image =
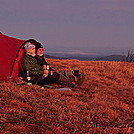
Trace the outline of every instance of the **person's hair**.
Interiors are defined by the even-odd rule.
[[[35,45],[35,50],[36,48],[35,52],[37,55],[37,51],[39,48],[43,48],[43,45],[39,42],[38,41]]]

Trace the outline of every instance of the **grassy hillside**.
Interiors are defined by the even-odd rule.
[[[6,134],[11,133],[24,133],[24,134],[32,132],[33,133],[53,134],[68,133],[74,134],[95,133],[109,134],[124,133],[134,133],[134,113],[133,109],[134,99],[134,63],[117,62],[95,61],[87,61],[69,60],[47,59],[48,63],[56,70],[63,70],[67,71],[71,73],[73,69],[78,69],[86,75],[84,83],[80,86],[76,88],[72,88],[72,91],[66,91],[62,92],[54,91],[54,89],[41,89],[37,86],[18,86],[12,82],[9,83],[3,82],[0,83],[0,133]],[[58,87],[58,85],[52,85]]]

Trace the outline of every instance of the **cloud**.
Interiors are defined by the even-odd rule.
[[[82,55],[80,56],[85,55],[98,55],[98,53],[89,52],[91,53],[89,53],[78,50],[74,50],[76,51],[47,51],[47,53],[58,54],[64,55],[62,54],[67,55]]]
[[[121,11],[124,12],[122,11],[127,12],[134,12],[134,7],[133,9],[134,1],[132,0],[113,0],[111,1],[105,1],[105,6],[103,7],[107,10],[116,11]]]

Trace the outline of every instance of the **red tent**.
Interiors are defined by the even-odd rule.
[[[1,33],[0,34],[0,80],[4,80],[6,81],[8,77],[12,77],[14,81],[15,80],[16,81],[18,77],[19,73],[19,64],[24,54],[24,44],[27,42],[32,40],[34,41],[36,41],[32,39],[25,41],[26,40],[21,40],[16,38],[10,37]]]
[[[14,61],[15,63],[15,58],[17,54],[19,49],[25,41],[23,40],[18,39],[11,37],[5,35],[0,33],[0,80],[7,80],[7,77],[10,77],[12,75],[13,78],[13,75],[14,74],[9,74],[13,72],[14,73],[15,73],[14,70],[11,69],[14,68],[13,65]],[[18,77],[16,76],[14,76],[14,77]],[[13,79],[16,80],[16,78]]]

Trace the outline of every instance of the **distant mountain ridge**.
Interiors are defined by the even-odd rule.
[[[45,54],[46,59],[47,58],[58,59],[77,59],[81,61],[125,61],[126,57],[125,55],[115,55],[103,56],[89,55],[66,55],[64,56],[59,54],[59,55],[54,56],[54,53],[53,55],[51,54]]]
[[[99,57],[94,60],[96,61],[125,61],[126,57],[127,56],[121,55],[109,55],[111,56]]]
[[[46,54],[45,55],[44,54],[45,58],[58,59],[66,59],[68,58],[59,57]]]

